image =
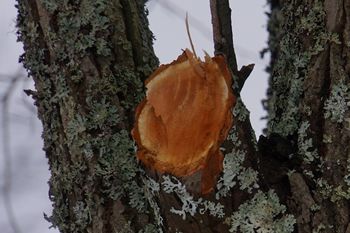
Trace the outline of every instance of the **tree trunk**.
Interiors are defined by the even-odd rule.
[[[272,179],[266,179],[275,187],[277,192],[281,193],[288,187],[290,193],[285,196],[288,209],[296,217],[297,223],[296,228],[298,233],[321,232],[350,232],[349,219],[349,196],[350,149],[348,145],[350,140],[349,121],[350,114],[349,109],[350,99],[349,82],[350,62],[349,58],[350,24],[350,0],[330,1],[308,1],[304,0],[292,1],[272,0],[270,4],[272,9],[269,22],[270,39],[269,46],[272,56],[270,86],[268,98],[268,124],[267,131],[270,141],[285,141],[289,149],[284,151],[290,162],[283,167],[289,169],[288,182],[277,185]],[[268,163],[270,151],[266,150],[264,155]],[[266,168],[264,177],[269,177],[270,172]]]
[[[143,82],[159,64],[152,47],[152,35],[149,29],[143,1],[136,0],[90,1],[18,0],[18,39],[24,43],[25,52],[21,59],[35,83],[36,91],[26,90],[35,100],[39,117],[43,124],[44,149],[49,162],[51,174],[49,195],[53,205],[53,215],[46,218],[63,233],[79,232],[94,233],[131,232],[274,232],[282,233],[300,232],[350,232],[348,206],[349,192],[350,152],[348,147],[350,124],[349,52],[350,42],[350,0],[303,1],[270,0],[271,10],[269,23],[271,60],[270,70],[271,76],[266,107],[268,111],[267,137],[261,136],[257,144],[249,119],[249,113],[240,99],[240,92],[254,65],[248,65],[238,69],[233,47],[229,5],[227,0],[210,0],[214,32],[215,54],[225,55],[233,78],[233,92],[237,103],[232,110],[234,124],[221,147],[224,155],[223,169],[212,192],[205,195],[198,191],[202,174],[198,172],[185,177],[177,177],[158,172],[136,160],[135,146],[130,133],[134,123],[135,108],[144,96]]]
[[[53,203],[53,213],[49,220],[62,232],[117,232],[127,225],[127,221],[132,221],[132,228],[141,229],[152,218],[145,214],[147,205],[140,176],[134,153],[134,145],[129,133],[133,123],[134,108],[143,96],[143,82],[158,64],[152,48],[152,35],[149,30],[143,1],[116,0],[112,1],[61,1],[19,0],[18,5],[19,14],[17,21],[19,32],[19,40],[23,41],[25,53],[21,58],[35,82],[36,91],[26,91],[34,97],[38,110],[38,115],[43,124],[44,149],[49,162],[51,172],[49,196]]]

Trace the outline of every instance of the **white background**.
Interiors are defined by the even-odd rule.
[[[23,89],[32,88],[31,78],[27,78],[17,60],[22,51],[22,45],[16,42],[16,31],[15,27],[16,11],[14,0],[0,0],[0,100],[9,86],[8,76],[16,74],[16,72],[23,73],[23,77],[12,93],[9,104],[8,112],[10,121],[6,122],[10,132],[5,135],[3,125],[0,126],[0,233],[12,233],[5,210],[4,205],[2,189],[4,185],[4,168],[5,164],[4,143],[10,143],[10,150],[11,166],[6,168],[11,168],[12,182],[11,195],[14,212],[21,231],[27,233],[54,233],[58,230],[48,228],[50,224],[42,217],[44,212],[50,215],[51,207],[48,197],[48,187],[47,183],[49,176],[47,161],[42,150],[41,126],[32,107],[32,100],[24,95]],[[255,68],[245,85],[242,92],[242,98],[250,112],[252,124],[258,136],[266,123],[259,119],[265,115],[260,101],[265,97],[267,85],[267,75],[264,71],[268,61],[260,58],[259,53],[266,45],[267,37],[265,12],[268,11],[265,1],[245,0],[232,0],[231,5],[235,48],[239,67],[246,64],[255,63]],[[203,56],[202,49],[213,55],[209,0],[150,0],[148,4],[150,13],[149,18],[151,30],[155,33],[156,40],[154,46],[157,55],[162,63],[168,63],[177,58],[183,48],[190,47],[184,23],[185,12],[188,11],[192,38],[199,56]],[[0,102],[0,119],[2,123],[4,113]]]

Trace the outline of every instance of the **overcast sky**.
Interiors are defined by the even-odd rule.
[[[42,151],[41,130],[41,123],[37,120],[36,116],[28,105],[32,101],[27,97],[25,97],[22,90],[32,86],[31,80],[23,77],[24,81],[18,84],[11,99],[9,111],[11,121],[7,123],[10,127],[10,134],[6,137],[10,140],[13,181],[12,194],[15,215],[18,219],[22,232],[29,233],[53,233],[58,231],[48,228],[49,224],[43,218],[43,212],[50,214],[50,203],[48,199],[48,190],[47,181],[49,177],[47,161]],[[203,56],[203,49],[212,55],[213,49],[209,1],[197,0],[150,0],[148,5],[150,13],[149,17],[151,30],[155,33],[156,40],[154,46],[157,55],[162,63],[168,63],[176,59],[184,48],[190,47],[186,32],[184,20],[186,11],[188,12],[192,37],[198,55]],[[235,48],[239,66],[255,63],[255,68],[245,85],[242,92],[242,98],[251,114],[251,122],[258,136],[266,123],[259,119],[265,115],[260,101],[265,97],[267,85],[267,75],[264,71],[267,64],[267,58],[261,61],[259,53],[266,45],[267,38],[266,25],[266,18],[264,13],[267,9],[264,1],[246,0],[231,0]],[[0,0],[0,99],[8,86],[8,82],[3,82],[4,74],[12,75],[19,70],[18,58],[22,51],[22,44],[16,43],[15,24],[16,12],[14,0]],[[5,214],[2,193],[0,193],[0,233],[12,233]],[[4,157],[2,129],[0,125],[0,186],[3,186]]]
[[[258,137],[266,124],[261,119],[265,114],[260,101],[265,97],[267,86],[267,75],[264,70],[267,64],[268,58],[261,60],[259,52],[266,46],[267,37],[265,12],[267,11],[266,3],[259,1],[234,0],[230,2],[232,10],[233,31],[235,48],[239,67],[253,63],[256,65],[254,70],[246,82],[241,94],[244,102],[251,113],[251,121]],[[197,51],[201,57],[203,49],[212,55],[213,49],[209,1],[197,0],[184,0],[170,1],[154,0],[149,2],[150,12],[149,18],[151,28],[155,35],[156,39],[154,46],[156,53],[162,63],[168,63],[177,58],[183,48],[190,47],[186,31],[184,22],[186,11],[190,14],[189,18],[192,37]]]

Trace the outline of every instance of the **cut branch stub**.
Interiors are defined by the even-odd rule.
[[[220,150],[220,146],[227,136],[233,122],[231,111],[234,105],[235,101],[231,86],[232,82],[231,75],[223,56],[216,56],[212,58],[205,56],[205,62],[200,61],[187,49],[175,61],[167,65],[162,65],[145,81],[147,90],[145,99],[139,105],[136,110],[136,121],[132,134],[138,146],[137,157],[147,167],[161,173],[168,173],[181,178],[185,178],[201,170],[201,189],[202,195],[211,192],[215,186],[216,180],[222,169],[223,156]]]

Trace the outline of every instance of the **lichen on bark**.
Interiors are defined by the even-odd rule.
[[[302,1],[287,1],[271,0],[272,11],[270,15],[270,48],[272,55],[270,86],[267,105],[269,118],[267,133],[274,136],[279,134],[283,140],[289,141],[292,148],[291,160],[287,167],[292,169],[291,175],[287,176],[290,189],[287,200],[288,209],[296,216],[298,232],[349,232],[348,203],[347,188],[344,179],[348,173],[346,169],[349,154],[347,146],[350,135],[346,127],[349,110],[347,106],[349,81],[347,80],[349,68],[348,61],[349,53],[347,47],[347,43],[349,36],[349,19],[346,15],[349,11],[349,1]]]
[[[144,93],[142,82],[159,63],[152,50],[152,35],[149,30],[143,1],[91,1],[87,0],[77,1],[33,1],[19,0],[17,5],[18,13],[17,23],[19,40],[23,42],[25,52],[21,58],[30,76],[34,79],[36,90],[31,92],[38,108],[38,115],[43,124],[44,149],[48,159],[51,171],[50,186],[50,198],[53,203],[53,215],[47,218],[62,232],[110,232],[118,230],[121,206],[127,210],[122,213],[127,218],[137,218],[132,228],[141,229],[144,222],[148,222],[151,216],[142,215],[147,209],[148,205],[143,193],[142,182],[136,177],[139,171],[134,154],[134,145],[129,134],[133,116],[133,109]],[[132,49],[138,49],[136,54]],[[128,206],[134,207],[132,211]]]
[[[125,231],[146,232],[183,232],[189,229],[194,232],[226,232],[230,231],[293,232],[294,216],[298,232],[349,232],[349,165],[350,115],[348,106],[349,98],[349,83],[350,5],[348,0],[321,0],[269,1],[273,9],[270,15],[269,29],[271,34],[269,46],[272,55],[270,87],[268,98],[269,123],[266,138],[262,137],[257,147],[255,136],[249,121],[249,113],[240,99],[232,113],[236,121],[227,138],[219,148],[226,156],[224,160],[224,170],[213,192],[204,197],[198,194],[198,176],[186,179],[160,175],[139,166],[135,156],[135,145],[130,137],[135,107],[144,96],[143,82],[159,64],[152,50],[152,35],[148,28],[144,1],[128,0],[99,1],[83,0],[77,1],[57,0],[18,0],[18,39],[23,42],[25,52],[21,59],[35,83],[35,91],[26,91],[34,97],[43,126],[44,149],[48,158],[52,176],[50,180],[50,198],[53,203],[53,215],[47,219],[62,232],[93,232],[99,233]],[[245,80],[252,70],[254,65],[245,66],[238,72],[231,43],[226,43],[224,52],[216,45],[216,53],[228,53],[235,83],[233,90],[238,99]],[[230,42],[231,28],[223,25],[230,23],[227,1],[212,1],[213,13],[217,16],[218,4],[226,3],[226,14],[216,18],[216,26],[222,24],[215,41]]]

